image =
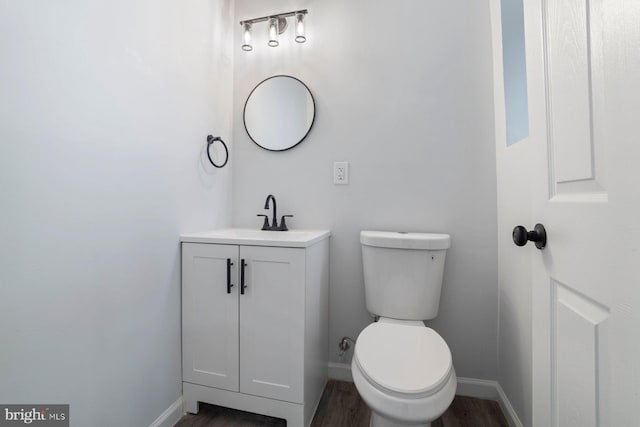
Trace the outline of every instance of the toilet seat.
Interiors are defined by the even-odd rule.
[[[380,391],[403,399],[417,399],[433,395],[442,389],[450,379],[453,370],[451,353],[444,339],[432,329],[428,328],[421,324],[417,326],[415,322],[406,322],[383,319],[370,325],[361,332],[357,339],[354,354],[354,360],[363,376],[371,385]]]

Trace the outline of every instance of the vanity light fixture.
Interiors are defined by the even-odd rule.
[[[279,31],[278,30],[279,23],[277,18],[271,17],[273,18],[269,18],[269,38],[268,45],[271,47],[276,47],[279,45],[278,38]]]
[[[295,41],[299,43],[303,43],[306,41],[305,30],[304,17],[304,13],[299,12],[295,14],[296,26],[296,34]]]
[[[245,51],[251,51],[253,48],[251,42],[251,34],[252,24],[249,22],[245,22],[243,25],[243,42],[242,49]]]
[[[298,43],[304,43],[306,40],[304,16],[309,12],[305,9],[296,11],[277,14],[241,21],[240,24],[243,28],[243,40],[242,49],[246,51],[250,51],[254,48],[251,43],[251,33],[253,24],[261,22],[268,22],[268,45],[276,48],[279,44],[278,36],[284,33],[287,27],[287,18],[291,17],[295,17],[295,41]]]

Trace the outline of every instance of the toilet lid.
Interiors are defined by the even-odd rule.
[[[452,366],[452,360],[450,351],[444,339],[432,329],[422,326],[383,323],[378,321],[364,329],[358,337],[355,347],[354,356],[363,374],[371,381],[374,386],[397,393],[415,395],[422,395],[437,391],[449,377]]]

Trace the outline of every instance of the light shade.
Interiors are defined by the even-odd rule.
[[[269,38],[268,45],[272,47],[276,47],[279,45],[278,36],[279,32],[278,25],[278,18],[272,17],[270,18],[269,19],[269,30],[268,28]]]
[[[252,26],[251,23],[244,23],[243,26],[243,42],[242,49],[246,51],[250,51],[253,49],[251,43],[251,30]]]
[[[299,43],[304,43],[306,40],[305,31],[304,14],[302,13],[296,13],[295,17],[296,27],[296,34],[295,41]]]

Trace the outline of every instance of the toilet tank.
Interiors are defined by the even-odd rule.
[[[438,314],[446,251],[450,246],[450,238],[449,234],[369,231],[361,231],[360,240],[362,246],[366,307],[371,314],[395,319],[412,320],[426,320],[435,318]]]

